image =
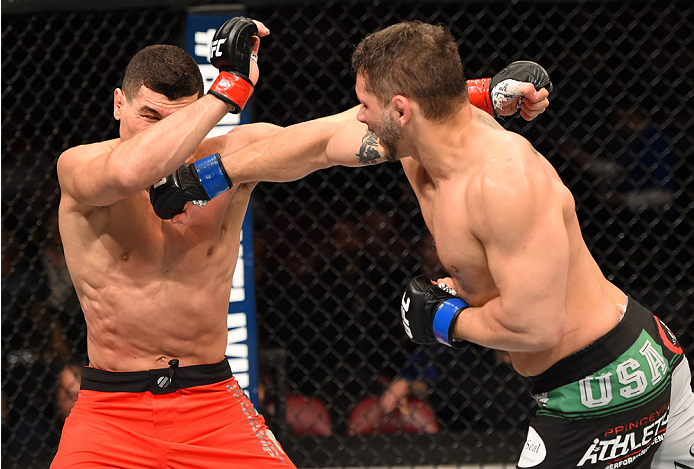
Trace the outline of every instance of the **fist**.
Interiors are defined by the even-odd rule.
[[[204,204],[210,198],[205,194],[203,186],[195,181],[195,177],[191,171],[192,165],[185,164],[170,175],[150,187],[150,201],[155,213],[161,218],[166,220],[171,219],[178,214],[182,213],[187,203],[194,201]]]
[[[492,77],[489,90],[491,100],[496,113],[500,116],[508,116],[515,115],[520,109],[522,117],[530,121],[546,109],[549,103],[547,98],[553,87],[548,74],[543,67],[533,61],[517,61],[512,63]],[[526,85],[528,82],[534,86]]]
[[[232,17],[219,27],[214,34],[210,49],[210,63],[221,71],[229,72],[242,78],[252,84],[250,77],[250,62],[254,47],[254,36],[258,36],[258,27],[254,21],[244,17]]]
[[[543,67],[536,63],[531,61],[517,61],[510,64],[492,77],[491,86],[492,93],[496,86],[502,84],[504,81],[509,79],[521,82],[528,82],[533,84],[538,91],[542,88],[547,88],[550,93],[553,88],[549,75]]]
[[[231,106],[230,112],[235,113],[241,112],[253,93],[254,85],[257,81],[259,76],[259,71],[257,63],[257,54],[259,49],[260,37],[269,35],[269,30],[260,22],[241,17],[235,17],[226,21],[216,32],[211,43],[210,54],[210,62],[220,71],[215,82],[211,85],[209,93]]]
[[[407,285],[401,303],[401,314],[404,327],[410,339],[419,344],[429,344],[439,342],[453,347],[461,345],[461,341],[453,341],[452,332],[458,316],[468,305],[461,299],[455,296],[455,291],[443,284],[434,284],[425,276],[421,275],[411,279]]]

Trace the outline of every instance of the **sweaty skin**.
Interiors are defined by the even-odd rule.
[[[299,178],[318,169],[336,165],[357,166],[399,159],[418,199],[423,217],[435,240],[439,258],[451,277],[441,280],[451,285],[470,306],[457,319],[454,338],[509,352],[518,373],[528,376],[540,374],[560,359],[584,347],[613,328],[622,317],[618,305],[624,305],[627,296],[605,278],[583,242],[572,196],[550,164],[523,137],[502,128],[492,117],[466,103],[452,119],[438,124],[423,118],[416,102],[396,95],[386,109],[365,89],[363,76],[357,75],[356,92],[362,106],[338,115],[292,126],[235,154],[223,154],[226,169],[233,181],[259,180],[285,181]],[[546,108],[546,101],[526,114],[532,119]],[[530,101],[542,102],[547,93],[542,89]]]
[[[111,371],[134,371],[165,367],[170,359],[175,358],[184,366],[219,362],[224,357],[227,340],[226,318],[233,274],[239,251],[241,228],[254,183],[239,183],[209,202],[203,210],[189,204],[187,209],[196,212],[195,218],[184,223],[174,223],[157,217],[150,204],[148,191],[144,190],[104,207],[87,205],[77,200],[67,165],[80,165],[121,144],[118,139],[74,148],[58,161],[62,191],[59,218],[65,256],[87,323],[90,366]],[[187,161],[191,162],[218,149],[230,152],[277,131],[274,126],[254,125],[232,132],[232,137],[205,140]]]
[[[550,164],[522,137],[503,128],[484,112],[467,105],[452,119],[444,124],[434,124],[418,115],[416,102],[403,102],[399,106],[409,107],[409,131],[402,131],[403,151],[413,157],[402,159],[403,167],[420,204],[423,217],[435,241],[439,257],[460,297],[471,305],[456,319],[454,338],[509,352],[514,368],[525,377],[540,374],[562,358],[587,345],[613,328],[622,316],[616,303],[624,304],[627,297],[605,278],[590,254],[582,238],[572,196]],[[363,77],[358,76],[356,87],[362,106],[357,119],[377,128],[383,121],[378,103],[365,89]]]

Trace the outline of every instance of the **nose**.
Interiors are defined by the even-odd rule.
[[[356,117],[358,121],[362,123],[366,123],[364,108],[363,106],[360,106]]]

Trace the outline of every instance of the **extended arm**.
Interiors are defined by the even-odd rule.
[[[238,183],[263,181],[282,182],[299,179],[315,171],[333,166],[358,166],[375,164],[390,160],[374,133],[356,119],[358,106],[338,114],[297,124],[278,131],[266,140],[256,142],[241,150],[228,152],[223,140],[236,138],[233,132],[218,140],[221,158],[213,158],[213,166],[220,169],[212,175],[222,189],[231,187],[231,182]],[[551,84],[543,68],[532,62],[515,62],[491,79],[469,80],[468,87],[471,102],[482,107],[491,114],[510,115],[519,112],[529,121],[542,113],[549,103],[547,98]],[[169,218],[182,211],[186,201],[208,200],[216,195],[204,190],[202,177],[196,184],[196,173],[191,179],[186,168],[185,181],[169,185],[168,198],[162,205],[163,199],[153,192],[160,202],[159,206],[153,201],[157,213],[163,218]],[[523,84],[514,78],[529,79]],[[508,84],[513,82],[513,89],[509,89]],[[535,90],[543,85],[548,87]]]
[[[314,171],[332,166],[356,166],[380,163],[388,160],[385,150],[379,145],[375,135],[362,124],[356,121],[358,106],[339,114],[291,126],[274,136],[271,141],[261,142],[233,155],[225,155],[223,161],[232,180],[241,182],[260,180],[278,182],[298,179]],[[518,113],[526,120],[532,120],[544,111],[549,104],[548,97],[552,84],[546,71],[538,64],[528,61],[519,61],[511,64],[491,78],[468,80],[468,95],[471,103],[492,115],[509,116]]]
[[[339,165],[346,166],[356,166],[374,164],[385,161],[385,152],[378,142],[376,136],[355,118],[357,107],[339,114],[293,125],[281,130],[271,137],[252,144],[234,153],[223,155],[222,160],[231,179],[235,182],[266,181],[281,182],[299,179],[317,170]]]

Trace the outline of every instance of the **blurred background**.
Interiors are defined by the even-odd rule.
[[[551,162],[573,193],[586,241],[607,277],[665,320],[680,339],[691,361],[694,348],[694,239],[694,109],[694,7],[691,1],[459,1],[455,2],[341,1],[302,2],[257,0],[245,5],[245,15],[263,21],[273,33],[263,41],[260,57],[261,77],[252,101],[252,120],[286,125],[338,112],[357,104],[349,59],[354,47],[367,34],[404,19],[446,24],[457,38],[468,78],[491,76],[513,60],[535,60],[547,69],[555,86],[548,111],[530,124],[517,117],[502,125],[525,136]],[[440,275],[439,263],[415,199],[398,163],[358,169],[330,168],[293,183],[259,185],[252,200],[256,303],[260,365],[259,407],[288,454],[299,467],[389,466],[490,464],[517,461],[533,408],[527,382],[513,371],[504,354],[470,344],[460,350],[411,344],[400,324],[399,301],[404,282],[414,274]],[[92,1],[2,0],[2,468],[46,468],[56,449],[63,421],[79,390],[80,365],[86,363],[86,326],[64,262],[57,225],[58,188],[55,161],[70,146],[117,137],[118,127],[112,116],[112,97],[129,59],[144,46],[157,43],[182,44],[188,9],[206,5],[223,10],[222,3],[173,0],[126,0],[98,7]]]

